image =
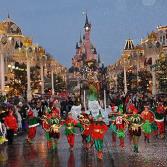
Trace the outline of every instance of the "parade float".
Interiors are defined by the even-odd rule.
[[[69,91],[74,98],[75,104],[72,108],[72,112],[74,116],[78,115],[81,111],[81,108],[84,108],[86,112],[90,112],[91,111],[94,116],[98,115],[99,111],[99,110],[103,111],[102,113],[107,110],[106,105],[106,93],[107,89],[106,84],[106,76],[107,68],[105,68],[103,63],[101,63],[100,56],[97,52],[96,48],[92,43],[90,37],[92,27],[88,19],[88,17],[86,14],[86,18],[84,28],[84,33],[82,37],[80,34],[80,40],[76,44],[76,52],[72,59],[72,65],[69,69],[68,76],[68,85]]]

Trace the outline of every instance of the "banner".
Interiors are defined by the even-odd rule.
[[[101,107],[98,102],[99,101],[88,101],[88,110],[85,112],[88,114],[90,114],[90,110],[91,112],[93,117],[96,119],[97,115],[99,114],[99,110],[100,110],[102,115],[104,119],[104,121],[107,125],[109,122],[108,115],[111,110],[110,108],[107,108],[106,111],[103,109]],[[81,112],[81,105],[77,106],[72,106],[71,111],[73,118],[77,119]]]
[[[81,111],[81,105],[77,106],[73,105],[71,109],[72,117],[76,119],[78,119],[76,118],[80,115]]]

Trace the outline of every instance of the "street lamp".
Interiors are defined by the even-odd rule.
[[[101,85],[103,92],[104,108],[106,112],[106,99],[107,101],[106,97],[106,93],[107,89],[106,91],[107,87],[106,76],[107,71],[107,67],[106,66],[105,68],[103,63],[101,68],[100,66],[100,71],[102,79],[101,77],[102,80],[100,81],[102,82]]]
[[[44,48],[40,47],[38,47],[38,52],[36,53],[40,54],[37,56],[39,56],[40,64],[40,70],[41,84],[41,94],[44,94],[44,62],[45,62],[47,57],[46,57]]]
[[[52,92],[52,97],[55,93],[54,86],[54,70],[52,70],[56,67],[55,66],[54,60],[51,60],[51,78]]]
[[[126,95],[128,91],[127,86],[127,80],[126,69],[127,61],[130,55],[126,54],[124,54],[123,57],[123,61],[124,75],[124,91],[125,95]]]
[[[118,88],[118,64],[116,63],[113,70],[115,74],[114,75],[114,79],[113,77],[114,81],[115,90],[114,88],[114,90],[117,94]]]
[[[139,83],[138,85],[139,81],[139,77],[140,65],[140,58],[144,53],[144,52],[143,48],[138,45],[137,44],[135,51],[136,49],[136,57],[137,57],[136,61],[136,65],[137,69],[136,67],[137,73],[136,71],[137,77],[137,82],[136,83],[138,88]]]
[[[32,99],[31,86],[30,71],[30,54],[28,54],[32,52],[32,47],[31,49],[32,44],[32,40],[28,38],[25,38],[23,42],[23,47],[24,45],[26,53],[27,67],[27,101],[30,101]]]
[[[79,88],[83,89],[83,104],[86,111],[87,106],[86,108],[86,82],[87,84],[86,80],[87,82],[87,77],[88,67],[84,65],[80,70],[81,75],[82,75],[80,83],[81,83],[81,87]],[[81,100],[82,98],[82,90],[80,90],[81,94]]]
[[[4,35],[0,37],[0,69],[1,83],[1,91],[3,96],[5,93],[5,68],[4,59],[4,55],[7,51],[6,49],[8,46],[10,40],[11,42],[11,39],[5,35]]]

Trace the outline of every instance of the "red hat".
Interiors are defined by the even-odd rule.
[[[28,111],[28,116],[33,116],[33,111],[31,110]]]
[[[138,112],[137,108],[134,108],[133,110],[133,114],[137,114]]]
[[[135,108],[134,104],[131,103],[128,108],[128,110],[133,111]]]

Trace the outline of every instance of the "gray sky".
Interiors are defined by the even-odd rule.
[[[80,32],[83,32],[83,28],[85,20],[85,15],[83,14],[87,9],[88,17],[92,24],[92,33],[91,35],[93,44],[97,47],[97,52],[101,54],[102,60],[106,65],[114,63],[119,57],[126,39],[131,38],[133,39],[135,44],[147,35],[147,33],[153,31],[157,25],[167,25],[167,0],[14,0],[0,0],[0,20],[4,19],[9,12],[11,17],[22,29],[24,34],[33,37],[33,41],[41,45],[61,63],[69,67],[71,64],[71,59],[74,55],[76,42],[79,40]]]

